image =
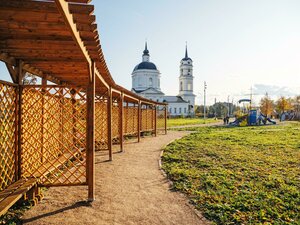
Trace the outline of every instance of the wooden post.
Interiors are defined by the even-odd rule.
[[[21,102],[19,100],[19,92],[20,90],[18,86],[16,87],[15,88],[15,110],[14,114],[15,118],[14,125],[15,129],[14,136],[14,144],[15,150],[14,154],[15,162],[15,181],[19,180],[18,179],[18,174],[19,176],[18,169],[19,165],[18,164],[18,132],[19,112],[19,106]]]
[[[157,135],[157,105],[154,105],[155,109],[154,107],[154,134],[156,138]]]
[[[76,117],[75,117],[77,113],[76,108],[76,90],[72,89],[70,91],[71,96],[72,110],[72,143],[75,147],[77,141],[76,136],[77,131],[76,127],[76,123],[77,121]]]
[[[108,137],[108,146],[109,156],[109,160],[112,161],[112,90],[110,86],[108,93],[107,108],[108,123],[107,121]]]
[[[44,123],[45,121],[44,116],[45,98],[44,100],[45,96],[44,97],[45,93],[45,87],[47,84],[47,80],[46,76],[43,76],[42,79],[42,109],[41,109],[42,111],[41,116],[42,114],[41,129],[41,135],[42,133],[41,140],[41,153],[40,157],[41,163],[43,163],[44,153]]]
[[[128,100],[126,103],[126,111],[125,112],[126,116],[125,119],[126,117],[125,124],[125,133],[128,133],[128,124],[129,120],[128,115]],[[123,99],[124,101],[124,98]]]
[[[95,200],[95,165],[94,167],[95,159],[95,65],[93,61],[92,62],[90,73],[91,73],[87,90],[87,116],[86,114],[87,120],[87,135],[86,140],[87,138],[86,164],[87,162],[86,169],[87,173],[88,193],[88,201],[90,201],[91,202]]]
[[[64,136],[64,121],[63,117],[64,113],[65,103],[63,95],[64,94],[63,91],[64,90],[62,86],[59,91],[60,105],[60,110],[59,114],[60,112],[59,118],[60,116],[60,125],[59,123],[60,131],[60,135],[59,140],[60,138],[60,145],[59,143],[61,151],[63,150]]]
[[[138,130],[137,128],[138,134],[138,142],[140,142],[141,132],[140,133],[141,129],[141,103],[139,99],[138,104],[138,121],[137,126]]]
[[[119,127],[120,131],[119,129],[120,139],[120,151],[122,152],[124,151],[123,146],[124,139],[123,122],[124,118],[123,117],[124,111],[123,107],[124,101],[124,96],[123,91],[120,95],[119,109],[120,115],[120,125]]]
[[[17,76],[18,86],[18,104],[17,108],[18,113],[17,118],[18,123],[17,130],[17,159],[16,157],[17,165],[17,178],[20,179],[22,174],[21,168],[22,146],[21,142],[22,140],[22,98],[22,94],[23,86],[22,88],[23,82],[24,73],[23,68],[23,63],[24,62],[20,61],[18,63],[18,72]]]
[[[167,134],[167,107],[165,104],[164,112],[165,126],[165,134]]]

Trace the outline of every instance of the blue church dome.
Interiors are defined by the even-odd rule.
[[[146,62],[142,62],[140,63],[136,66],[135,67],[133,71],[146,69],[151,70],[157,70],[157,68],[155,64],[154,63],[145,61]]]

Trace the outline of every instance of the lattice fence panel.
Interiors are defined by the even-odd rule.
[[[116,98],[117,99],[113,99],[112,112],[112,143],[115,144],[119,144],[120,142],[120,114],[119,103],[120,99]]]
[[[158,106],[157,109],[157,132],[160,133],[165,133],[165,119],[166,121],[165,114],[165,110],[166,106]]]
[[[108,122],[107,105],[107,97],[103,96],[96,96],[95,103],[95,150],[107,150],[108,148],[108,127],[107,120]]]
[[[124,135],[130,136],[131,135],[137,135],[138,123],[138,109],[137,105],[129,105],[124,107],[124,119],[123,121]]]
[[[143,105],[142,107],[142,111],[141,116],[142,116],[141,120],[142,126],[141,130],[144,131],[154,131],[154,110],[152,106],[148,105]]]
[[[42,185],[64,185],[81,184],[86,183],[86,102],[86,95],[83,89],[57,86],[23,86],[22,97],[22,157],[21,168],[23,177],[34,177],[39,178]]]
[[[9,185],[15,180],[15,121],[15,114],[16,104],[15,104],[17,92],[17,88],[13,85],[5,83],[0,83],[0,148],[1,146],[0,153],[0,191],[4,189]]]

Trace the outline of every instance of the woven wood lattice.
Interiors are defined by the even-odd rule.
[[[154,113],[153,115],[154,109],[149,105],[142,105],[141,110],[141,131],[145,132],[154,131]]]
[[[134,104],[126,103],[124,107],[124,115],[123,123],[124,135],[127,136],[136,136],[138,131],[138,106]]]
[[[165,133],[165,127],[166,113],[165,115],[166,106],[157,106],[157,129],[158,133]]]
[[[108,148],[108,127],[107,123],[108,119],[107,108],[107,96],[103,95],[104,96],[97,95],[95,101],[95,150],[107,150]]]
[[[40,183],[46,185],[57,185],[82,184],[86,182],[86,95],[83,89],[52,86],[23,86],[22,91],[22,109],[21,113],[22,123],[22,138],[21,169],[23,177],[33,177],[40,178]]]
[[[4,189],[9,185],[15,180],[15,159],[16,161],[15,154],[15,121],[16,117],[15,116],[16,105],[15,103],[17,95],[17,89],[15,86],[3,83],[0,82],[0,147],[1,151],[0,156],[0,191]]]

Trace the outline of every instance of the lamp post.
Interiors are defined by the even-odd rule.
[[[206,114],[206,93],[207,85],[205,80],[204,82],[204,112],[203,110],[204,114],[204,122],[205,124]]]

